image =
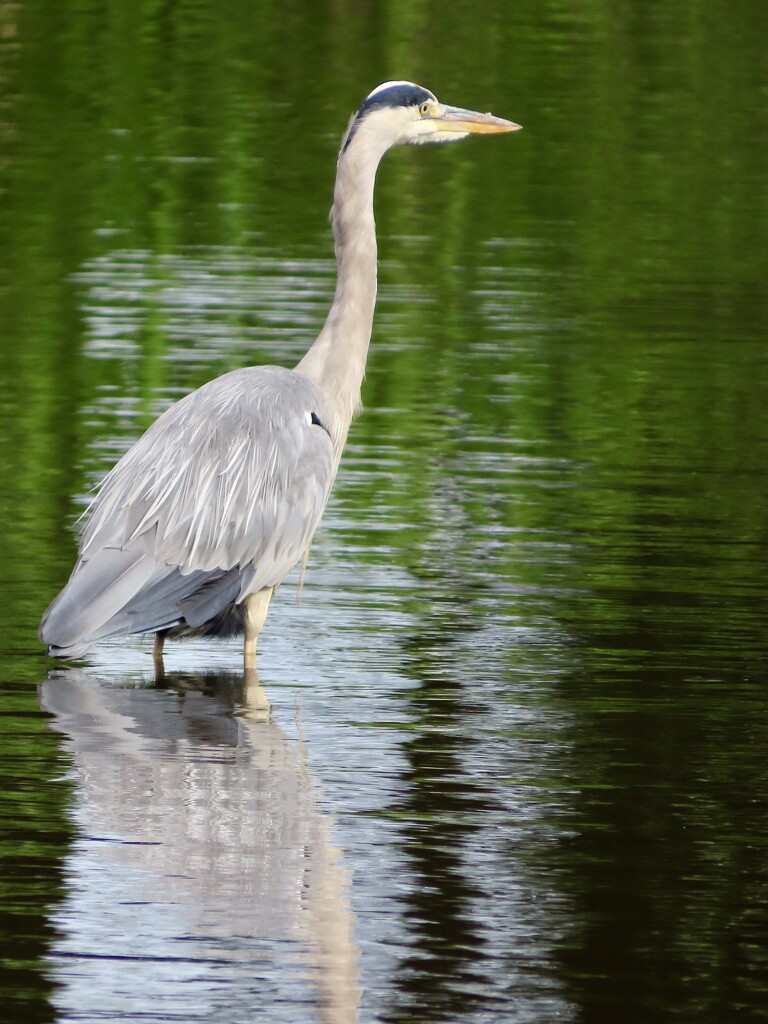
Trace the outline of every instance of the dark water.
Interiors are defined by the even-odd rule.
[[[53,4],[0,4],[0,624],[2,1018],[11,1021],[431,1022],[727,1022],[768,1020],[768,585],[768,312],[767,11],[763,3],[531,4],[399,4]],[[261,643],[259,679],[242,679],[237,645],[171,647],[166,681],[154,683],[148,640],[103,647],[69,673],[54,671],[35,641],[38,617],[72,567],[75,520],[92,485],[161,408],[215,374],[252,362],[294,363],[321,324],[334,279],[327,225],[335,150],[348,113],[376,83],[395,76],[421,80],[449,102],[491,110],[525,125],[517,136],[390,154],[379,176],[380,300],[364,398],[300,599],[292,580],[275,599]]]

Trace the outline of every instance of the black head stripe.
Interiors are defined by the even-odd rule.
[[[373,110],[385,107],[400,107],[418,106],[426,100],[435,99],[431,92],[419,86],[409,83],[395,84],[387,88],[376,91],[364,100],[357,112],[356,119],[367,115]]]
[[[426,100],[435,100],[434,95],[426,89],[412,83],[398,83],[385,88],[376,90],[364,100],[355,115],[351,123],[342,148],[342,153],[347,148],[362,120],[375,110],[390,107],[403,107],[418,106]]]

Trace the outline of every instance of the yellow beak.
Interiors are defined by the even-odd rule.
[[[519,130],[521,126],[513,122],[488,113],[482,113],[456,107],[440,104],[437,112],[431,118],[439,131],[462,133],[503,133]]]

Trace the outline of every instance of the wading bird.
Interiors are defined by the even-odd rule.
[[[340,148],[331,216],[337,265],[337,282],[332,306],[319,336],[293,370],[275,366],[250,367],[227,373],[186,396],[163,413],[107,475],[85,517],[77,560],[69,581],[44,614],[39,635],[52,657],[75,658],[104,638],[154,631],[155,666],[161,671],[164,639],[193,635],[244,636],[244,667],[255,668],[256,642],[274,590],[307,552],[331,490],[352,418],[358,409],[376,299],[377,253],[373,204],[375,174],[385,151],[398,144],[452,142],[471,134],[511,132],[520,126],[495,116],[444,105],[428,90],[408,81],[385,82],[371,92],[351,119]]]

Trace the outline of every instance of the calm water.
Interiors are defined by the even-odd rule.
[[[768,1021],[768,475],[768,163],[765,4],[644,5],[490,2],[482,19],[469,4],[226,4],[77,4],[42,3],[0,6],[0,626],[1,1015],[10,1022],[496,1023]],[[46,660],[34,637],[42,610],[67,577],[75,551],[74,523],[94,483],[162,408],[216,374],[253,362],[295,363],[321,324],[334,281],[327,221],[336,146],[348,114],[376,83],[395,76],[419,79],[449,102],[488,109],[525,125],[520,135],[390,154],[379,177],[380,299],[364,399],[299,599],[295,578],[275,598],[260,646],[259,678],[242,678],[238,645],[171,646],[166,680],[153,681],[149,639],[103,646],[68,671]]]

